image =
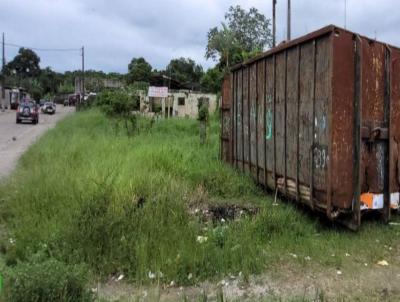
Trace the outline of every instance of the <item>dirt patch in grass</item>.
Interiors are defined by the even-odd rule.
[[[260,208],[253,205],[242,205],[225,203],[223,204],[206,204],[194,206],[189,207],[189,214],[196,217],[201,221],[205,223],[209,223],[211,222],[214,224],[222,222],[238,220],[244,217],[253,216],[257,215],[260,211]]]

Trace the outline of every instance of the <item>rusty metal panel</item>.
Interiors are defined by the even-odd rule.
[[[330,26],[280,46],[233,68],[233,82],[231,95],[234,103],[231,109],[231,124],[227,122],[228,118],[223,119],[222,125],[231,125],[223,131],[224,138],[231,126],[231,150],[237,167],[251,174],[258,182],[272,189],[278,188],[280,192],[325,213],[331,219],[336,219],[355,229],[360,223],[362,214],[372,210],[380,212],[384,221],[390,219],[390,207],[397,207],[400,185],[400,163],[399,158],[400,124],[400,49],[358,35],[334,26]],[[373,199],[374,205],[368,204]]]
[[[236,144],[237,156],[237,167],[243,170],[244,165],[243,158],[243,117],[242,119],[243,113],[243,96],[242,91],[243,91],[242,87],[243,81],[243,70],[238,70],[236,73],[237,78],[236,85],[236,109],[237,107],[236,114],[237,119],[236,130],[236,136],[237,140]]]
[[[391,57],[391,69],[392,71],[390,81],[391,85],[391,104],[390,113],[391,111],[390,132],[391,160],[392,165],[390,166],[391,172],[390,186],[392,193],[400,191],[400,162],[399,158],[400,146],[400,82],[400,50],[391,49],[392,54]]]
[[[249,96],[249,102],[250,130],[249,128],[250,136],[250,160],[251,174],[257,181],[257,168],[256,170],[257,164],[257,83],[257,63],[250,65],[250,69]]]
[[[366,127],[371,130],[377,127],[385,127],[384,122],[384,83],[385,45],[368,41],[362,38],[362,67],[363,71],[362,84],[363,88],[362,95],[362,127]],[[385,170],[383,166],[387,151],[385,142],[380,141],[375,144],[368,144],[364,142],[362,145],[362,155],[361,176],[362,192],[367,192],[378,193],[383,191],[384,185]]]
[[[266,185],[265,155],[265,140],[266,142],[265,133],[265,100],[266,102],[265,93],[265,60],[261,60],[257,62],[257,156],[258,170],[257,175],[259,183]]]
[[[287,52],[285,51],[276,55],[276,72],[275,85],[276,89],[275,104],[275,110],[274,114],[275,118],[275,138],[276,146],[275,144],[276,160],[276,174],[280,177],[284,177],[285,171],[285,156],[286,158],[285,149],[285,126],[286,128],[285,117],[286,113],[285,106],[285,98],[286,90],[285,92],[286,72],[286,64]]]
[[[222,93],[221,98],[222,96],[221,109],[221,138],[220,136],[221,142],[221,159],[225,161],[230,163],[232,161],[232,157],[231,150],[232,152],[231,141],[231,132],[232,128],[231,121],[231,105],[232,101],[231,94],[232,90],[231,83],[231,76],[227,75],[224,79],[222,89]]]
[[[275,120],[274,116],[275,114],[274,110],[275,90],[275,57],[270,57],[265,59],[266,60],[265,69],[266,67],[265,83],[266,87],[265,114],[265,137],[266,141],[265,152],[265,156],[267,175],[267,185],[274,188],[275,184],[274,180],[275,176],[273,173],[275,172]]]
[[[313,176],[314,191],[318,199],[323,201],[326,200],[327,181],[327,167],[329,136],[329,127],[328,123],[329,107],[331,99],[331,66],[330,41],[328,37],[316,40],[316,63],[315,88],[314,129],[313,148],[312,152],[313,160]]]
[[[298,54],[299,48],[293,48],[288,50],[287,63],[286,106],[287,107],[286,122],[286,178],[297,179],[297,152],[298,122],[297,124],[298,116],[298,71],[299,65]]]
[[[333,37],[333,56],[332,87],[332,146],[330,158],[332,169],[332,206],[338,208],[348,209],[352,207],[353,193],[353,169],[349,168],[354,166],[353,157],[354,148],[353,139],[353,126],[354,108],[353,104],[354,92],[354,84],[355,79],[354,70],[355,57],[354,46],[354,37],[352,33],[341,31],[336,31]]]
[[[299,150],[299,182],[302,184],[310,184],[310,177],[311,155],[313,140],[313,133],[312,129],[313,121],[313,102],[314,80],[314,40],[301,45],[300,75],[301,73],[300,82],[299,117],[300,121],[299,126],[299,137],[300,141]]]
[[[231,135],[232,143],[231,141],[232,155],[232,163],[236,168],[237,166],[237,137],[236,139],[237,133],[236,129],[237,127],[237,116],[236,112],[237,108],[236,95],[237,91],[236,86],[237,76],[237,72],[232,72],[231,85],[232,89],[231,94],[232,99],[231,110],[231,121],[232,119],[231,127],[232,127],[231,131]]]
[[[242,106],[243,110],[242,114],[243,124],[243,159],[244,169],[246,172],[250,172],[250,164],[249,166],[250,158],[250,125],[249,121],[250,121],[249,98],[249,86],[250,80],[249,76],[250,74],[250,70],[247,66],[247,68],[243,69],[242,80]]]

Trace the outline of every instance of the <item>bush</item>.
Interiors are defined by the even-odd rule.
[[[34,262],[20,263],[12,270],[8,274],[6,282],[6,301],[23,301],[25,302],[34,301],[94,301],[94,297],[87,287],[87,282],[86,271],[81,266],[69,266],[62,262],[52,259],[40,263]]]
[[[116,120],[117,122],[122,121],[126,130],[128,135],[133,134],[137,127],[137,116],[132,112],[138,109],[139,105],[140,99],[137,95],[133,93],[129,93],[123,90],[118,90],[114,91],[105,91],[99,94],[97,98],[97,104],[106,115]]]
[[[115,91],[105,91],[99,94],[97,98],[97,104],[108,116],[115,117],[122,117],[127,115],[137,107],[137,103],[138,99],[132,95],[129,94],[122,90],[117,90]]]

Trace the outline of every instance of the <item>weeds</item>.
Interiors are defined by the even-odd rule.
[[[7,276],[7,280],[6,295],[7,301],[53,301],[76,302],[74,301],[85,302],[94,301],[94,297],[87,287],[87,281],[86,272],[84,268],[77,266],[70,266],[58,261],[50,259],[43,262],[31,262],[19,264],[12,270],[10,270]]]
[[[198,121],[182,119],[156,121],[152,126],[132,137],[122,133],[116,134],[108,118],[98,110],[88,110],[69,117],[48,133],[23,156],[14,175],[0,187],[2,219],[14,241],[13,247],[6,247],[6,254],[13,254],[11,264],[23,261],[44,246],[49,256],[69,265],[85,263],[97,274],[104,277],[123,273],[130,280],[140,283],[193,284],[206,279],[218,279],[228,275],[241,275],[245,280],[249,275],[293,263],[300,265],[319,265],[337,268],[348,262],[345,253],[353,255],[355,262],[373,262],[382,257],[390,257],[391,253],[382,246],[396,246],[399,234],[395,227],[366,222],[360,232],[354,233],[335,227],[326,227],[318,218],[285,203],[272,204],[272,200],[257,188],[249,177],[236,172],[218,159],[219,126],[217,120],[211,117],[209,142],[201,147],[198,140]],[[210,225],[188,212],[190,203],[223,204],[253,204],[257,209],[256,215],[245,215],[239,219],[214,221]]]

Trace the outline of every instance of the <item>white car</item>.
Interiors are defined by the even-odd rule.
[[[52,102],[48,102],[44,103],[44,104],[41,109],[42,113],[55,114],[56,110],[56,104]]]

